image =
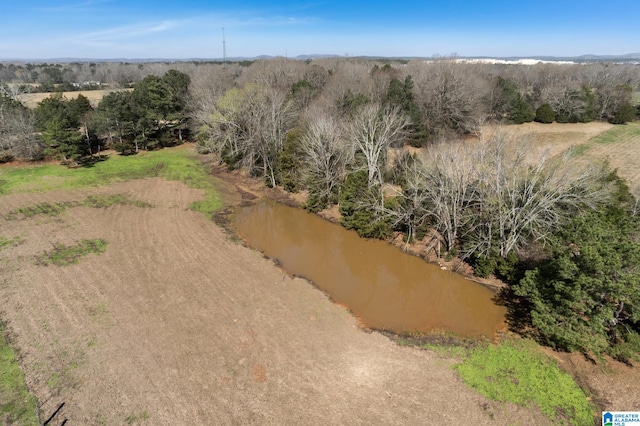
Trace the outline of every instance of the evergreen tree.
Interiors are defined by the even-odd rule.
[[[518,124],[522,124],[526,122],[531,122],[535,117],[535,112],[532,106],[518,93],[514,101],[511,106],[511,109],[509,113],[509,118],[513,123]]]
[[[44,151],[44,155],[49,155],[54,157],[59,156],[65,161],[73,160],[74,161],[89,154],[89,148],[78,128],[69,126],[69,122],[62,117],[57,117],[47,121],[42,137],[47,146]]]
[[[593,91],[587,86],[583,84],[582,89],[582,96],[584,100],[585,104],[584,110],[580,117],[579,116],[579,121],[584,123],[592,121],[596,119],[597,113],[597,98]]]
[[[545,103],[540,106],[536,111],[535,120],[537,122],[548,124],[553,122],[555,119],[555,114],[553,110],[549,104]]]
[[[340,113],[348,117],[352,117],[361,107],[370,103],[371,101],[367,96],[361,93],[354,93],[349,89],[343,96],[336,101],[336,105]]]
[[[535,112],[533,108],[523,97],[514,83],[499,76],[496,81],[498,96],[494,101],[492,106],[493,112],[502,117],[506,117],[515,124],[520,124],[532,121],[535,116]]]
[[[615,112],[614,116],[609,120],[613,124],[624,124],[631,121],[635,120],[636,116],[636,109],[630,102],[626,102],[621,104]]]
[[[299,128],[294,128],[286,133],[282,152],[280,153],[276,162],[276,182],[284,187],[286,191],[295,192],[301,189],[302,185],[302,164],[301,141],[302,133]]]
[[[382,105],[393,107],[398,107],[400,111],[407,115],[410,119],[411,123],[408,129],[408,135],[407,142],[411,145],[417,147],[423,146],[427,141],[429,134],[425,127],[422,115],[414,100],[413,90],[414,84],[411,76],[407,76],[403,82],[394,77],[390,82]]]
[[[78,159],[91,153],[90,148],[91,142],[87,143],[80,130],[82,116],[93,109],[85,96],[81,96],[72,100],[66,100],[60,93],[56,93],[40,102],[36,109],[36,126],[42,133],[42,138],[46,146],[43,154],[61,158],[65,161]]]
[[[550,258],[537,268],[526,272],[525,277],[514,287],[516,294],[523,297],[530,303],[532,325],[537,328],[543,341],[554,347],[567,350],[577,350],[598,355],[608,353],[621,358],[637,357],[640,350],[640,274],[637,269],[640,259],[640,246],[636,239],[640,233],[640,222],[638,218],[630,215],[623,204],[619,204],[598,212],[592,211],[574,219],[571,224],[558,233],[552,241]]]
[[[378,238],[382,239],[390,237],[392,228],[390,219],[382,213],[371,208],[371,206],[377,203],[377,188],[372,188],[369,184],[368,175],[366,170],[361,170],[352,173],[348,176],[342,189],[339,206],[339,210],[342,216],[342,225],[347,229],[355,230],[361,236],[367,238]]]
[[[95,118],[94,116],[95,124],[99,132],[105,134],[113,148],[123,154],[136,152],[135,139],[136,139],[135,124],[138,120],[138,116],[139,110],[135,107],[132,92],[126,91],[119,91],[110,93],[103,97],[97,108]]]

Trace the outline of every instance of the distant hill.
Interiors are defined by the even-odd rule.
[[[590,60],[596,60],[594,61],[603,60],[628,59],[640,59],[640,51],[635,53],[631,53],[622,55],[598,55],[590,54],[584,55],[577,57],[577,59]]]
[[[60,58],[35,59],[15,58],[8,58],[4,59],[0,58],[0,62],[56,63],[85,63],[89,62],[102,63],[106,62],[119,63],[188,62],[222,62],[224,58],[102,58],[87,58],[64,57]],[[491,56],[456,56],[461,59],[493,59],[515,61],[523,59],[536,59],[548,61],[600,62],[598,61],[625,62],[633,62],[640,61],[640,52],[631,53],[616,55],[608,55],[586,54],[578,56],[548,56],[544,55],[534,56],[511,56],[507,57]],[[296,60],[310,60],[324,58],[338,58],[347,56],[332,54],[305,54],[288,58]],[[394,59],[398,60],[421,59],[433,59],[439,56],[435,55],[430,57],[412,56],[385,57],[383,56],[354,56],[356,57],[374,59]],[[248,61],[263,59],[272,59],[280,56],[263,55],[251,57],[229,57],[225,59],[229,62]]]

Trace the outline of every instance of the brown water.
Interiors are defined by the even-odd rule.
[[[262,201],[255,205],[243,208],[236,214],[235,223],[239,234],[250,246],[279,261],[283,268],[290,273],[308,278],[330,295],[333,300],[346,306],[370,328],[391,330],[396,332],[445,330],[468,336],[485,336],[493,338],[497,330],[503,328],[506,310],[492,301],[494,295],[490,290],[455,273],[441,270],[438,266],[404,253],[384,241],[362,239],[353,231],[349,231],[308,212],[269,201]]]

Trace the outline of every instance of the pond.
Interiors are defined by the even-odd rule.
[[[505,308],[494,303],[494,292],[456,273],[442,270],[436,264],[430,264],[419,258],[405,253],[383,241],[363,239],[353,231],[349,231],[304,210],[290,207],[267,200],[263,200],[254,205],[241,208],[235,216],[235,225],[239,235],[252,247],[277,260],[284,269],[291,274],[306,278],[328,294],[334,301],[346,306],[368,327],[396,332],[411,332],[446,331],[469,337],[485,336],[492,339],[497,331],[505,327]]]

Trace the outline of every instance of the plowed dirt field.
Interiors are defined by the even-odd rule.
[[[326,296],[305,280],[288,278],[272,261],[230,239],[217,225],[187,207],[203,194],[180,183],[148,178],[95,189],[2,196],[0,200],[0,227],[5,238],[21,238],[18,244],[0,250],[0,295],[2,316],[20,353],[28,384],[41,403],[45,420],[63,401],[65,406],[50,425],[69,419],[67,425],[94,425],[147,424],[151,425],[300,424],[461,424],[547,424],[537,410],[492,403],[465,386],[450,367],[452,361],[431,352],[397,345],[381,334],[364,332],[345,309],[330,302]],[[92,194],[126,194],[130,199],[147,202],[152,206],[115,205],[107,208],[73,207],[56,216],[6,219],[9,211],[43,202],[79,201]],[[58,243],[68,244],[97,237],[108,241],[105,253],[89,255],[69,266],[39,265],[34,258]]]

